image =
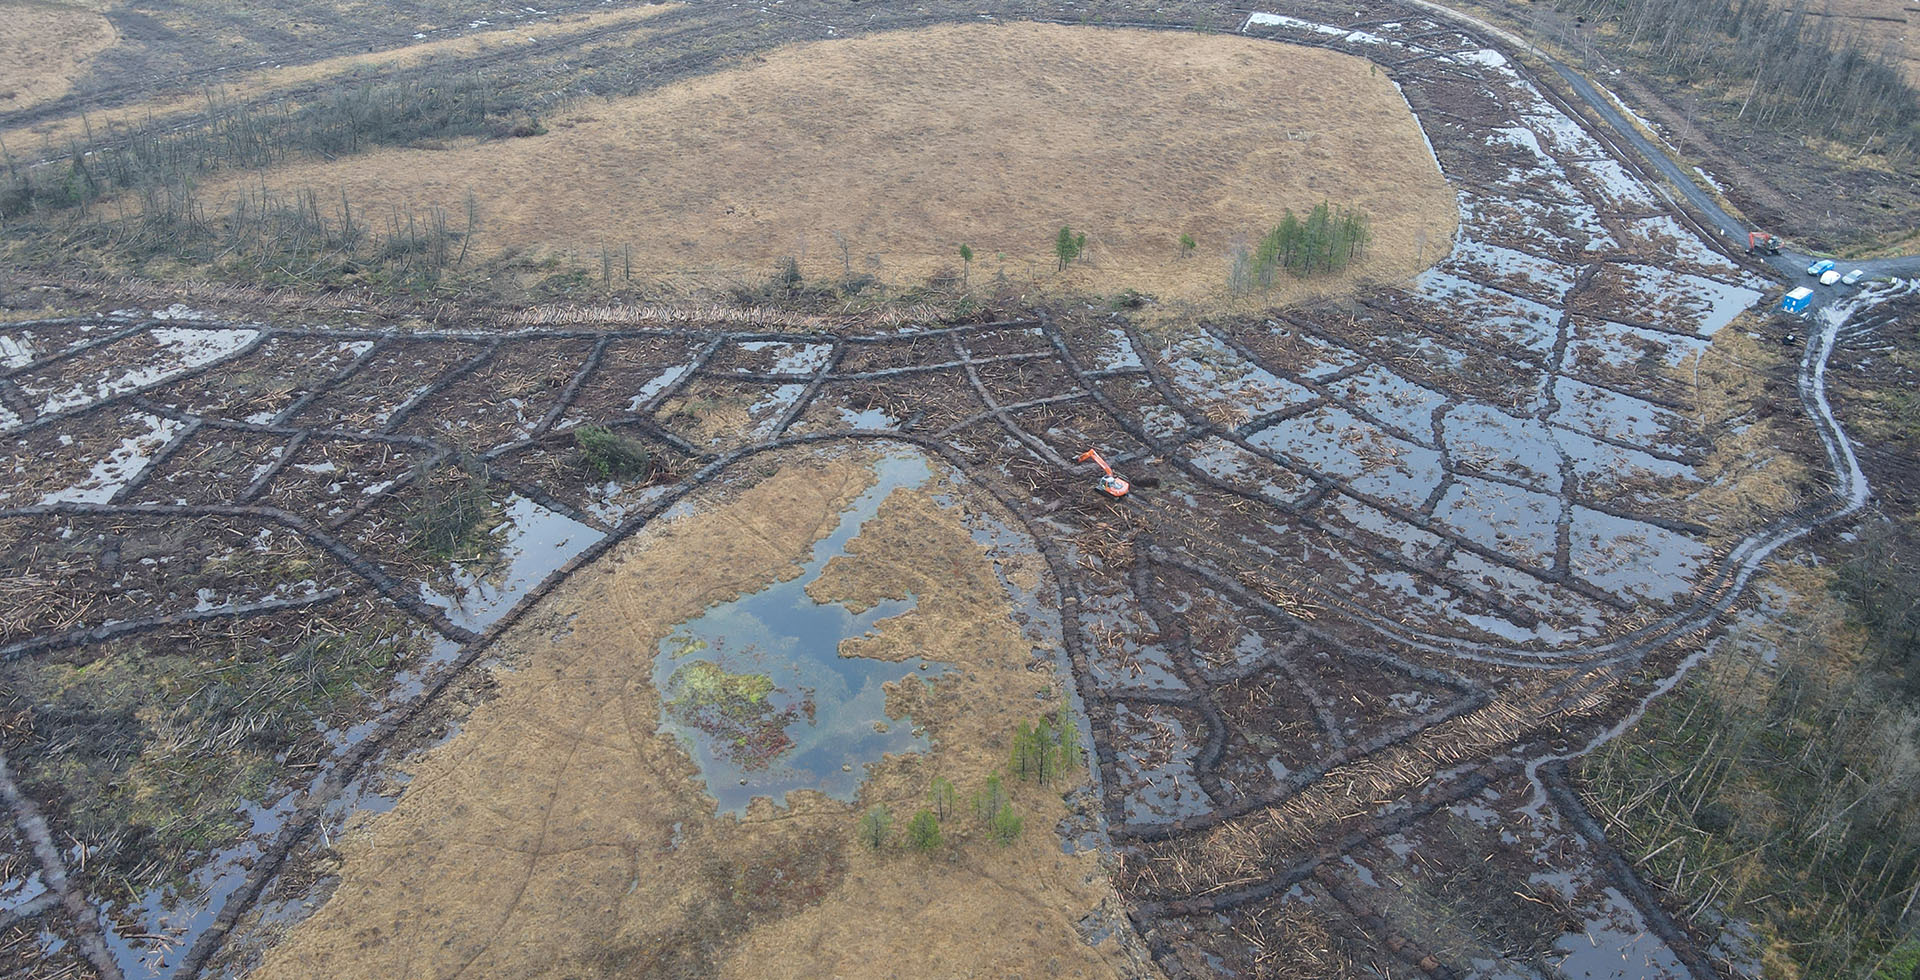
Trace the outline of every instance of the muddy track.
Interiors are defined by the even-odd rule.
[[[999,500],[1037,542],[1062,590],[1065,649],[1074,666],[1085,710],[1097,725],[1112,724],[1116,704],[1152,699],[1095,686],[1075,614],[1082,571],[1071,547],[1057,542],[1058,531],[1043,521],[1056,519],[1005,488],[1001,468],[977,454],[963,454],[946,441],[955,433],[988,423],[1067,479],[1078,480],[1078,468],[1066,462],[1036,435],[1025,430],[988,391],[979,371],[982,364],[1028,363],[1038,358],[1030,354],[974,357],[960,337],[1037,331],[1085,390],[1068,394],[1121,413],[1100,387],[1102,381],[1134,375],[1152,379],[1160,370],[1151,357],[1138,369],[1088,370],[1073,355],[1069,336],[1048,317],[1013,325],[977,325],[938,333],[952,349],[952,359],[940,364],[836,375],[841,349],[879,341],[852,337],[833,342],[834,354],[812,375],[746,374],[736,379],[746,383],[792,383],[807,377],[805,392],[777,419],[778,432],[791,425],[831,382],[857,382],[890,377],[922,377],[944,370],[950,378],[956,366],[984,410],[956,421],[939,438],[898,431],[852,431],[828,435],[778,437],[767,443],[707,456],[698,472],[641,512],[630,516],[527,595],[477,638],[445,621],[438,611],[422,606],[410,591],[348,547],[303,519],[277,509],[248,506],[181,507],[150,504],[52,504],[6,510],[0,516],[125,513],[159,517],[210,514],[251,517],[280,523],[306,535],[394,602],[445,635],[469,640],[452,667],[405,709],[383,720],[374,733],[335,762],[329,779],[302,799],[302,819],[293,820],[217,918],[221,928],[202,936],[180,975],[189,977],[216,949],[224,928],[234,923],[276,873],[281,860],[311,832],[320,809],[354,779],[395,733],[432,706],[438,694],[486,651],[492,641],[575,570],[584,567],[690,493],[724,477],[736,464],[764,453],[851,440],[892,440],[911,444],[943,458]],[[1732,602],[1740,585],[1774,548],[1842,509],[1835,507],[1824,512],[1792,515],[1741,545],[1706,585],[1712,593],[1628,638],[1577,650],[1582,657],[1625,661],[1670,643],[1676,633],[1698,630]],[[1414,719],[1362,741],[1347,743],[1317,766],[1302,770],[1273,791],[1198,818],[1135,826],[1111,797],[1107,815],[1117,840],[1149,842],[1197,832],[1234,816],[1274,805],[1337,767],[1399,743],[1432,726],[1481,707],[1484,693],[1461,699],[1428,716]],[[1248,590],[1240,581],[1134,537],[1132,587],[1155,620],[1173,618],[1150,578],[1153,567],[1183,571],[1277,622],[1291,615]],[[1162,632],[1174,636],[1175,666],[1191,692],[1182,698],[1157,697],[1160,703],[1190,705],[1210,721],[1199,765],[1208,795],[1218,802],[1222,794],[1218,776],[1204,771],[1218,761],[1225,741],[1224,726],[1207,696],[1207,685],[1179,626],[1161,626]],[[612,331],[597,338],[595,352],[626,339],[674,337],[701,342],[695,370],[685,371],[678,384],[723,374],[701,368],[726,342],[761,342],[768,334],[719,335],[693,330]],[[434,446],[431,441],[379,432],[301,428],[285,425],[245,425],[195,418],[207,426],[282,434],[295,446],[314,436]],[[1358,608],[1323,594],[1314,599],[1415,648],[1462,656],[1457,644],[1431,635],[1391,628]],[[6,652],[11,657],[104,638],[103,629],[119,636],[182,621],[178,616],[115,624],[93,632],[38,638]],[[1808,410],[1818,409],[1820,374],[1838,323],[1809,350],[1801,375]],[[444,377],[409,396],[403,405],[417,409],[495,352],[491,346],[485,353],[461,361]],[[1473,684],[1459,676],[1389,655],[1384,662],[1402,672],[1472,692]],[[592,370],[575,372],[557,403],[541,413],[540,429],[549,429],[592,378]],[[1230,486],[1196,465],[1183,461],[1186,477],[1249,501],[1262,498]],[[180,381],[176,377],[107,399],[163,410],[151,400],[155,389]],[[270,329],[229,358],[182,376],[189,378],[257,351],[275,332]],[[355,376],[377,345],[320,384],[329,389]],[[1101,770],[1111,784],[1118,760],[1108,742],[1095,743]],[[339,336],[389,341],[419,340],[392,332],[351,331]],[[1534,666],[1541,652],[1511,647],[1505,660]],[[1169,448],[1136,424],[1132,433],[1157,451]],[[1181,405],[1169,381],[1161,377],[1153,386]],[[91,406],[23,429],[102,410]],[[58,356],[23,366],[23,373],[66,360]],[[1233,895],[1204,902],[1207,908],[1227,907],[1237,900]],[[1248,900],[1273,894],[1270,888],[1234,893]],[[1051,404],[1067,396],[1053,395],[1020,404]],[[235,616],[267,611],[263,605],[233,610]],[[1829,420],[1837,446],[1844,450],[1844,434]],[[1320,481],[1340,493],[1339,481],[1321,475]],[[1487,649],[1470,650],[1469,660],[1486,658]],[[787,335],[790,341],[824,339],[814,335]],[[471,334],[448,334],[448,341],[469,341]],[[1341,645],[1333,635],[1320,634],[1323,643]],[[669,398],[676,389],[669,386],[653,403]],[[255,480],[246,495],[256,495],[263,480]],[[1184,408],[1190,418],[1204,417],[1196,409]],[[1189,907],[1175,902],[1164,906],[1169,911]],[[515,339],[540,339],[537,331]],[[1554,659],[1564,663],[1564,649]]]
[[[1596,492],[1623,463],[1583,460],[1569,445],[1675,468],[1662,493],[1682,492],[1703,440],[1670,387],[1604,369],[1605,361],[1690,351],[1712,310],[1645,315],[1613,305],[1597,284],[1627,264],[1747,292],[1740,264],[1713,248],[1678,258],[1634,237],[1638,210],[1556,204],[1603,247],[1579,253],[1531,225],[1543,177],[1484,169],[1485,144],[1429,126],[1443,170],[1512,212],[1473,211],[1446,269],[1460,285],[1412,284],[1367,296],[1351,310],[1314,308],[1153,338],[1124,318],[1045,310],[1018,321],[931,327],[890,334],[730,330],[721,325],[406,332],[172,320],[171,351],[247,329],[221,356],[153,376],[115,371],[111,345],[147,340],[160,321],[106,317],[5,325],[58,343],[1,374],[15,440],[84,436],[134,412],[180,425],[103,502],[65,499],[0,508],[0,519],[232,517],[291,529],[393,606],[461,646],[415,696],[388,709],[332,759],[172,971],[195,977],[326,820],[328,807],[441,710],[445,694],[554,589],[681,502],[769,454],[878,443],[910,445],[945,462],[1008,512],[1044,558],[1061,607],[1061,646],[1090,726],[1102,815],[1127,867],[1133,920],[1172,975],[1188,975],[1176,935],[1231,915],[1259,915],[1302,885],[1331,895],[1344,936],[1376,944],[1426,976],[1451,976],[1444,948],[1407,933],[1335,866],[1388,838],[1417,831],[1542,763],[1574,756],[1634,705],[1628,670],[1661,670],[1712,630],[1778,548],[1860,508],[1868,488],[1825,395],[1825,369],[1837,343],[1871,326],[1876,293],[1830,312],[1797,367],[1807,446],[1835,475],[1823,494],[1729,532],[1673,517],[1660,493]],[[471,450],[501,486],[599,535],[483,625],[467,629],[424,600],[406,564],[363,533],[366,519],[401,506],[421,472]],[[1520,69],[1506,74],[1469,35],[1407,23],[1382,57],[1414,103],[1491,131],[1556,112]],[[517,344],[574,341],[581,361],[484,445],[455,445],[450,424],[500,411],[506,393],[467,394],[459,383],[510,361]],[[677,462],[642,504],[599,495],[565,454],[580,424],[613,427]],[[338,591],[188,613],[163,611],[31,637],[0,650],[0,664],[192,622],[281,611],[350,594]],[[243,437],[279,441],[278,453],[220,503],[168,503],[165,479],[197,448]],[[293,478],[319,444],[410,455],[410,467],[335,504]],[[1189,877],[1157,878],[1156,863],[1266,823],[1303,836],[1262,839],[1255,873],[1202,865]],[[1634,592],[1606,563],[1651,541],[1696,555],[1665,593]],[[229,410],[197,386],[230,370],[284,379],[284,401]],[[1141,489],[1118,505],[1087,488],[1090,467],[1068,461],[1090,442],[1112,448]],[[710,432],[667,407],[693,397],[733,398],[750,417],[741,432]],[[1540,158],[1583,202],[1625,192],[1559,150]],[[1509,254],[1561,291],[1542,299],[1507,288],[1507,269],[1471,262]],[[1358,811],[1299,813],[1337,785],[1370,802]],[[268,351],[296,341],[333,354],[311,369]],[[1356,21],[1382,30],[1405,10],[1381,3]],[[1275,36],[1339,47],[1327,34],[1290,27]],[[1614,325],[1611,336],[1575,327],[1575,313]],[[69,388],[103,393],[85,404],[57,407]],[[1478,89],[1505,92],[1506,104],[1476,102]],[[1598,349],[1602,369],[1572,355]],[[1533,507],[1531,523],[1497,523]]]

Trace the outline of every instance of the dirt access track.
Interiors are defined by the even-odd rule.
[[[1556,98],[1480,39],[1396,5],[1306,5],[1246,19],[1242,33],[1365,55],[1401,86],[1461,203],[1461,231],[1447,260],[1406,286],[1368,289],[1350,301],[1175,327],[1070,307],[898,330],[780,315],[608,322],[589,311],[545,311],[457,330],[297,323],[285,317],[123,310],[5,325],[0,418],[9,476],[0,505],[10,617],[1,627],[0,799],[10,810],[0,956],[20,975],[185,976],[243,972],[284,932],[288,958],[382,885],[366,863],[386,819],[418,820],[449,787],[462,746],[498,746],[509,698],[568,696],[541,639],[589,625],[588,600],[685,514],[774,489],[857,448],[921,453],[975,513],[1005,522],[995,548],[1038,555],[1030,620],[1052,639],[1031,660],[1036,690],[1059,676],[1091,733],[1091,835],[1112,850],[1111,894],[1028,851],[1016,860],[1049,883],[1038,930],[1073,969],[1156,970],[1170,976],[1713,976],[1733,950],[1667,912],[1589,820],[1559,765],[1671,682],[1777,549],[1860,504],[1867,490],[1820,387],[1833,345],[1874,327],[1875,292],[1829,309],[1797,365],[1734,321],[1773,287],[1703,238]],[[770,889],[778,902],[705,922],[714,963],[773,974],[832,899],[827,888]],[[485,576],[409,547],[414,519],[449,486],[479,486],[499,559]],[[580,463],[574,430],[601,425],[650,447],[647,480],[605,480]],[[591,843],[593,809],[546,806],[490,813],[504,843],[540,819]],[[235,805],[182,840],[154,809],[180,785]],[[1099,445],[1140,488],[1124,503],[1100,497],[1074,454]],[[734,867],[813,885],[854,865],[790,869],[746,855]],[[559,859],[541,887],[580,897],[597,889]],[[474,864],[473,895],[489,895],[523,863]],[[660,951],[616,929],[591,938],[615,950]],[[897,879],[876,888],[887,908],[912,908]],[[1004,604],[973,555],[978,601]],[[1128,966],[1126,937],[1142,942],[1152,963]]]

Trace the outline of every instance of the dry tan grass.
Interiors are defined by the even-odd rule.
[[[32,0],[0,0],[0,110],[17,110],[45,102],[65,94],[84,71],[91,58],[119,41],[117,33],[102,14],[83,5]]]
[[[1812,484],[1807,464],[1798,453],[1780,451],[1783,446],[1803,445],[1807,439],[1805,418],[1798,411],[1774,412],[1756,418],[1757,409],[1782,397],[1770,375],[1784,355],[1785,347],[1756,340],[1749,329],[1755,326],[1746,316],[1714,334],[1711,346],[1697,364],[1674,368],[1672,375],[1689,385],[1698,425],[1716,434],[1712,448],[1697,471],[1706,484],[1687,502],[1691,517],[1726,534],[1772,519],[1806,502],[1803,490]]]
[[[259,98],[318,81],[347,77],[369,68],[414,66],[436,58],[468,56],[522,46],[559,35],[650,18],[675,6],[671,2],[571,16],[374,51],[349,54],[298,65],[221,73],[214,93],[227,98]],[[206,105],[206,89],[196,84],[184,88],[156,91],[151,97],[123,105],[46,121],[3,134],[10,144],[34,145],[44,140],[57,144],[111,124],[161,122],[178,115],[201,111]],[[0,0],[0,17],[9,9],[6,4],[33,0]],[[0,54],[8,27],[0,21]],[[0,108],[19,107],[0,100]],[[0,78],[10,77],[6,71],[0,71]],[[0,85],[0,92],[13,84]]]
[[[1025,24],[955,26],[782,48],[744,68],[582,110],[543,137],[435,150],[403,149],[283,168],[264,177],[272,187],[344,189],[364,215],[437,204],[457,215],[470,189],[482,204],[474,251],[490,256],[521,251],[571,253],[596,266],[599,247],[630,245],[636,278],[703,284],[763,280],[782,256],[795,255],[809,278],[867,273],[901,284],[960,268],[959,243],[973,248],[972,283],[983,290],[1000,274],[1019,285],[1101,291],[1130,288],[1167,297],[1214,299],[1223,291],[1233,245],[1256,238],[1289,207],[1299,212],[1323,200],[1362,206],[1374,216],[1376,244],[1361,273],[1386,278],[1415,271],[1416,238],[1424,233],[1428,259],[1451,237],[1458,217],[1453,201],[1400,94],[1367,61],[1328,52],[1231,37]],[[1051,240],[1063,223],[1088,235],[1088,255],[1064,274],[1055,274]],[[260,174],[208,186],[214,201],[260,188]],[[1194,256],[1178,257],[1182,232],[1199,242]]]
[[[884,801],[903,819],[922,802],[931,775],[944,774],[967,793],[1004,760],[1006,733],[1048,707],[1033,694],[1060,685],[1048,670],[1029,670],[1030,652],[991,562],[953,510],[925,491],[895,490],[815,591],[864,605],[904,583],[917,598],[914,609],[883,621],[870,642],[917,645],[916,654],[954,666],[930,688],[910,680],[890,686],[889,707],[905,707],[931,735],[932,753],[894,756],[873,765],[857,805],[796,792],[780,810],[758,800],[744,818],[716,817],[695,767],[673,736],[661,733],[651,653],[674,626],[714,603],[798,574],[812,543],[835,527],[837,513],[874,479],[865,461],[816,455],[793,458],[751,487],[706,496],[697,512],[650,528],[577,575],[502,639],[503,653],[520,667],[499,673],[497,696],[477,707],[451,739],[424,754],[396,808],[342,839],[338,888],[324,905],[271,949],[252,977],[600,977],[695,974],[670,968],[678,955],[713,942],[712,973],[731,977],[942,976],[972,965],[983,975],[1068,976],[1120,976],[1117,942],[1089,949],[1072,934],[1077,917],[1115,897],[1093,854],[1063,855],[1052,829],[1067,813],[1057,790],[1016,787],[1027,833],[1006,849],[975,839],[948,854],[873,853],[850,839],[860,809]]]

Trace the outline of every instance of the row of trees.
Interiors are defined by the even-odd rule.
[[[1358,208],[1336,207],[1323,201],[1302,218],[1287,208],[1280,222],[1266,233],[1251,251],[1243,246],[1235,252],[1229,284],[1231,292],[1242,296],[1257,289],[1263,293],[1271,289],[1278,271],[1284,270],[1297,277],[1337,272],[1363,257],[1372,237],[1369,215]]]
[[[207,174],[228,170],[259,169],[302,156],[330,158],[371,148],[466,136],[521,136],[542,132],[537,119],[501,96],[490,77],[477,73],[340,88],[309,104],[268,108],[228,102],[209,93],[204,121],[180,128],[111,128],[70,141],[64,149],[0,146],[6,165],[5,185],[0,185],[0,219],[15,220],[36,211],[82,208],[121,190],[182,185]],[[49,151],[66,157],[63,163],[41,167],[23,166],[19,154],[49,155]]]
[[[188,180],[141,186],[130,209],[124,203],[94,221],[77,225],[59,241],[62,248],[91,247],[133,259],[159,255],[219,265],[232,271],[250,271],[254,278],[273,284],[311,285],[358,273],[366,280],[411,288],[427,288],[464,263],[479,218],[476,198],[468,194],[464,215],[452,215],[437,205],[421,211],[363,210],[345,196],[323,198],[310,189],[284,193],[263,189],[243,193],[217,208]]]
[[[1907,158],[1920,147],[1920,92],[1902,77],[1890,49],[1894,34],[1811,11],[1801,3],[1784,4],[1755,0],[1575,0],[1563,9],[1578,16],[1613,24],[1618,42],[1650,68],[1684,83],[1726,93],[1735,118],[1757,127],[1791,128],[1839,142]]]

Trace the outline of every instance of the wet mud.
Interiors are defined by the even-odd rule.
[[[1028,310],[1012,320],[786,333],[713,322],[423,330],[298,326],[127,313],[5,326],[0,451],[12,454],[0,525],[9,542],[6,589],[56,596],[0,623],[0,663],[15,685],[130,642],[373,603],[407,622],[426,649],[343,723],[337,745],[268,774],[247,802],[272,817],[200,850],[203,861],[247,852],[223,890],[162,907],[107,892],[76,871],[77,912],[10,884],[0,913],[47,922],[46,957],[69,956],[95,920],[128,976],[244,972],[257,945],[308,893],[374,773],[415,771],[396,812],[474,813],[494,771],[548,770],[572,711],[613,704],[603,749],[660,725],[657,686],[691,696],[686,725],[748,739],[770,764],[822,709],[818,685],[718,653],[654,674],[675,625],[768,584],[765,572],[698,589],[611,574],[635,544],[701,512],[714,488],[791,480],[799,457],[908,447],[982,496],[1036,551],[1023,573],[1058,611],[1042,658],[1011,623],[993,638],[1022,669],[1054,653],[1091,737],[1090,811],[1109,847],[1122,923],[1169,976],[1362,975],[1373,969],[1455,977],[1641,975],[1702,978],[1703,938],[1669,920],[1555,789],[1538,808],[1528,763],[1572,753],[1621,719],[1710,634],[1765,560],[1816,524],[1857,508],[1866,486],[1823,393],[1825,358],[1849,336],[1843,309],[1797,362],[1755,342],[1738,314],[1771,286],[1708,243],[1523,70],[1475,37],[1391,4],[1308,4],[1243,22],[1246,34],[1366,54],[1400,85],[1459,195],[1463,225],[1446,258],[1425,276],[1317,306],[1170,326],[1081,309]],[[407,753],[510,702],[474,679],[534,633],[563,637],[597,613],[571,590],[613,588],[623,611],[654,625],[594,692],[528,667],[498,675],[503,690],[555,700],[549,726],[453,781],[422,779],[461,737],[419,758]],[[843,602],[835,656],[901,668],[928,639],[913,617],[1006,583],[976,576],[943,593],[934,568],[828,588],[861,559],[855,539],[799,586],[813,603]],[[490,920],[440,911],[473,941],[431,954],[435,970],[527,967],[486,943],[478,925],[627,881],[501,820],[490,853],[540,856],[511,902],[499,877],[468,866],[445,890],[483,889]],[[423,558],[407,536],[418,497],[449,466],[485,482],[489,564]],[[611,791],[616,769],[672,787],[679,822],[773,805],[711,795],[686,756],[646,752],[563,794],[542,783],[553,807]],[[64,722],[0,724],[15,783],[54,827],[75,819],[47,750]],[[884,703],[890,732],[932,731],[878,768],[897,780],[958,718],[896,684]],[[744,517],[728,562],[781,535],[782,578],[801,575],[822,523],[789,528],[783,503]],[[574,430],[601,425],[646,449],[645,477],[608,481],[581,463]],[[698,929],[797,957],[807,910],[771,932],[750,932],[751,902]],[[319,916],[351,889],[403,919],[428,902],[422,881],[375,883],[349,873]],[[771,904],[819,910],[858,864],[795,867],[800,892],[769,891]],[[682,937],[628,930],[573,939],[630,967]],[[679,845],[662,810],[602,863],[621,868]],[[1123,502],[1100,495],[1076,454],[1098,444],[1140,488]],[[818,509],[829,524],[868,479],[847,477]],[[787,790],[788,807],[846,815],[840,801]],[[338,956],[298,940],[271,957]],[[864,527],[889,528],[890,495]],[[399,833],[376,820],[359,846]],[[56,852],[40,874],[81,863]],[[927,680],[962,684],[980,666]],[[976,745],[965,766],[998,764]]]

